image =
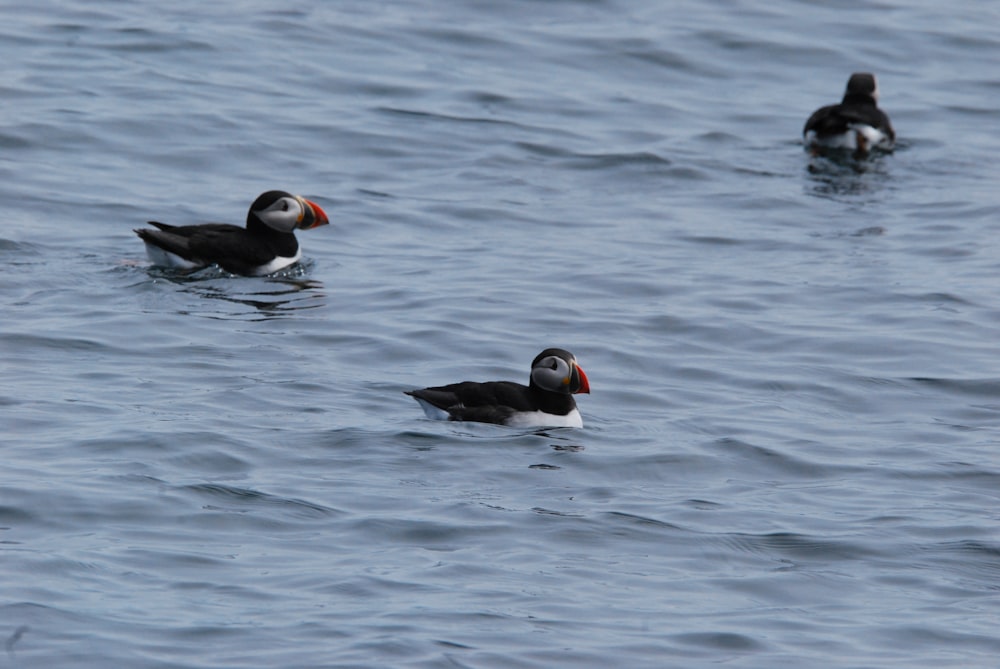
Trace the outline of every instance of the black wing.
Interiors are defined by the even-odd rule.
[[[808,119],[803,129],[803,135],[810,131],[814,131],[820,136],[836,134],[846,132],[848,128],[847,123],[838,112],[839,105],[829,105],[816,110]]]
[[[275,254],[268,244],[248,233],[245,228],[228,224],[210,224],[183,226],[176,226],[150,221],[159,230],[141,229],[135,231],[143,240],[190,261],[205,265],[218,264],[228,271],[241,274],[249,273],[255,268],[272,260]]]
[[[447,412],[452,420],[485,422],[503,424],[517,411],[530,411],[537,408],[531,401],[531,394],[528,387],[513,382],[501,381],[483,383],[465,382],[411,391],[406,393]]]
[[[873,105],[851,105],[837,104],[823,107],[815,111],[808,119],[803,129],[803,135],[812,130],[820,137],[839,134],[846,132],[854,125],[862,123],[884,131],[890,138],[894,140],[894,131],[887,115],[884,111]]]

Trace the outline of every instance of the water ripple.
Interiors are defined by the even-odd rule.
[[[660,667],[664,665],[990,667],[996,664],[998,417],[996,258],[1000,257],[994,129],[983,121],[995,106],[999,41],[982,7],[783,0],[776,5],[575,1],[321,3],[221,5],[181,0],[151,11],[129,3],[40,1],[4,15],[0,53],[10,66],[2,85],[0,290],[6,310],[0,324],[0,582],[7,658],[23,666],[177,667]],[[330,206],[329,231],[303,238],[305,260],[277,277],[235,277],[214,268],[186,276],[150,268],[131,229],[147,220],[231,220],[254,194],[276,186],[314,194]],[[584,429],[534,431],[428,421],[403,390],[465,379],[527,381],[530,358],[550,344],[573,349],[591,379],[592,393],[578,398]],[[900,138],[895,152],[862,160],[813,158],[800,145],[808,112],[838,99],[852,69],[874,70]]]

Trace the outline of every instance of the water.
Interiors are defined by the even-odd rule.
[[[1000,488],[997,270],[1000,266],[996,111],[1000,10],[975,3],[544,2],[146,3],[44,1],[0,10],[1,298],[0,633],[10,667],[840,667],[995,666],[1000,649]],[[188,278],[149,268],[133,229],[146,222],[241,221],[256,194],[275,187],[318,200],[333,224],[300,235],[306,261],[277,278],[233,278],[211,269]],[[538,432],[430,422],[403,390],[465,379],[526,379],[529,360],[547,345],[571,349],[588,373],[594,394],[580,398],[585,429]],[[859,165],[809,161],[797,140],[808,113],[839,98],[849,73],[874,70],[901,141],[897,152]]]

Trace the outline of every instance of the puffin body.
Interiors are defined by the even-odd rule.
[[[484,422],[516,427],[582,427],[582,420],[572,394],[590,392],[588,378],[572,354],[562,349],[551,348],[543,351],[532,362],[529,386],[507,381],[478,383],[469,381],[405,392],[420,404],[429,418],[443,420]]]
[[[260,195],[250,207],[245,228],[228,224],[210,224],[178,226],[149,221],[156,229],[142,228],[134,231],[145,243],[149,258],[156,265],[186,270],[194,270],[215,264],[232,273],[251,276],[261,276],[273,273],[297,262],[301,256],[301,249],[294,233],[294,229],[307,230],[329,223],[327,216],[320,206],[300,196],[281,191],[269,191]]]
[[[878,89],[875,75],[870,73],[855,73],[850,76],[842,102],[838,104],[825,106],[815,111],[808,119],[803,129],[803,135],[806,146],[816,153],[826,149],[840,149],[853,151],[863,156],[873,149],[891,150],[895,140],[895,133],[887,114],[877,106]]]

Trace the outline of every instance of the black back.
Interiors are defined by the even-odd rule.
[[[288,257],[294,256],[298,249],[298,242],[293,233],[280,232],[264,225],[251,213],[248,217],[246,229],[228,224],[212,224],[176,226],[150,221],[159,230],[139,229],[135,231],[144,242],[152,244],[192,262],[204,265],[217,264],[227,271],[236,274],[252,274],[256,268],[269,262],[277,256]]]
[[[406,394],[422,400],[448,413],[451,420],[473,421],[504,424],[514,413],[538,411],[561,416],[569,414],[577,407],[572,395],[551,392],[508,381],[479,383],[467,381],[453,384],[410,391]]]
[[[846,133],[852,125],[865,124],[885,132],[892,142],[895,138],[895,134],[887,114],[878,108],[875,96],[876,84],[874,75],[867,73],[855,73],[850,78],[841,103],[822,107],[814,112],[805,123],[803,134],[813,130],[819,138]]]

